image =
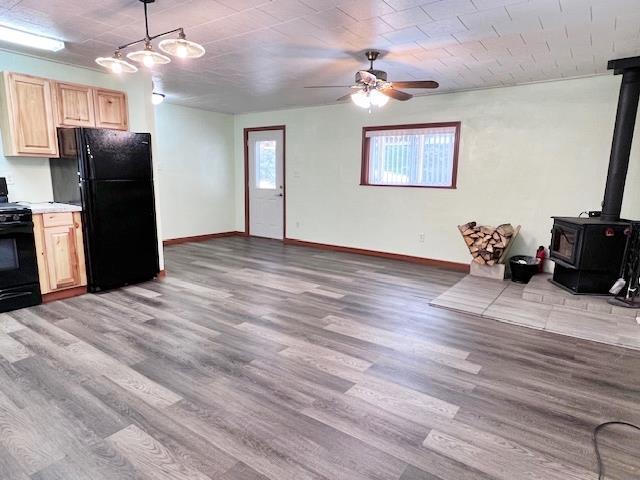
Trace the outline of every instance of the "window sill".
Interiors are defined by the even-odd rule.
[[[417,188],[426,189],[453,190],[457,189],[457,185],[447,186],[434,186],[412,185],[405,185],[383,184],[378,184],[362,183],[361,181],[360,186],[369,187],[380,187],[403,188]]]

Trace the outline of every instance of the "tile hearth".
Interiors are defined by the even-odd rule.
[[[588,340],[640,350],[640,310],[613,306],[608,303],[608,297],[573,295],[548,282],[550,275],[536,275],[527,286],[507,281],[500,281],[470,276],[466,277],[431,302],[433,306],[472,314],[485,318]]]

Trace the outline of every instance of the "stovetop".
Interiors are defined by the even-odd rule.
[[[24,205],[17,203],[0,203],[0,213],[4,214],[13,213],[22,214],[30,212],[30,208]]]

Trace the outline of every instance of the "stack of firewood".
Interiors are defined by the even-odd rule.
[[[476,222],[470,222],[458,227],[469,250],[473,258],[473,261],[480,264],[493,265],[501,263],[504,258],[507,248],[517,232],[511,224],[502,224],[497,227],[487,226],[477,226]]]

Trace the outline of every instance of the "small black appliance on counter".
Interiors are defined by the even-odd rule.
[[[607,294],[620,275],[626,246],[629,239],[632,222],[620,218],[624,191],[640,95],[640,56],[610,61],[607,68],[614,70],[615,74],[622,74],[622,78],[604,198],[601,212],[589,212],[587,217],[553,217],[554,221],[550,251],[550,259],[556,263],[553,278],[554,283],[575,294]]]
[[[50,161],[54,200],[58,202],[81,205],[83,222],[88,284],[89,291],[94,292],[111,289],[152,279],[159,273],[158,247],[151,153],[151,134],[92,128],[59,128],[58,135],[61,157]]]
[[[6,182],[5,178],[0,178],[0,312],[4,312],[30,306],[37,305],[42,302],[39,282],[33,225],[31,212],[29,208],[16,203],[9,203]]]

